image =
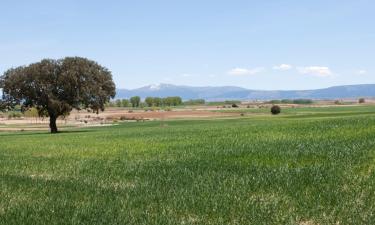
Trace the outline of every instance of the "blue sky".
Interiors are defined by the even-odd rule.
[[[0,20],[0,73],[11,67],[23,65],[45,58],[58,58],[66,56],[80,56],[92,59],[107,67],[112,71],[117,87],[124,88],[133,88],[156,83],[167,83],[200,86],[234,85],[255,89],[303,89],[318,88],[346,84],[375,83],[375,0],[316,0],[312,1],[290,0],[231,0],[190,0],[108,1],[68,0],[62,1],[22,0],[14,1],[2,0],[0,4],[1,9]]]

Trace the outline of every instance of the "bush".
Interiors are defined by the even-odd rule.
[[[362,103],[365,103],[365,99],[364,98],[361,98],[357,101],[361,104]]]
[[[8,115],[8,119],[17,118],[21,118],[21,113],[17,112],[10,112]]]
[[[232,106],[234,108],[238,108],[239,106],[237,104],[233,103]]]
[[[183,102],[184,105],[203,105],[205,104],[205,100],[203,99],[193,99]]]
[[[287,99],[282,99],[281,102],[283,104],[293,104],[294,103],[293,100]]]
[[[311,104],[314,102],[310,99],[296,99],[292,101],[294,102],[292,103],[297,104]]]
[[[282,102],[279,100],[271,100],[266,103],[273,104],[278,104]]]
[[[280,106],[276,105],[275,105],[271,107],[271,113],[274,115],[276,115],[280,113],[281,111],[281,110]]]

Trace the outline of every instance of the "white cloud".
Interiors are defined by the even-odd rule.
[[[236,68],[232,69],[229,71],[228,72],[229,75],[241,76],[242,75],[253,75],[261,72],[265,70],[264,69],[263,67],[258,67],[256,68],[251,69],[241,68]]]
[[[359,75],[363,75],[367,74],[367,71],[362,69],[363,70],[358,70],[357,73]]]
[[[275,66],[272,68],[275,70],[279,70],[284,71],[289,70],[293,68],[293,66],[288,64],[283,64]]]
[[[333,75],[332,71],[327,67],[321,66],[310,66],[308,67],[299,67],[298,70],[301,74],[306,74],[321,77],[329,77]]]

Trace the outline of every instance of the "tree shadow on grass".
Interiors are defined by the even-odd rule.
[[[4,133],[0,132],[0,139],[1,137],[18,136],[29,136],[46,135],[57,136],[62,134],[79,133],[84,133],[95,132],[95,130],[91,130],[87,129],[88,130],[64,130],[60,131],[57,133],[51,133],[48,131],[5,131]]]

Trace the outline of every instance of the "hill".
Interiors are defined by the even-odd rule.
[[[208,86],[204,87],[197,87],[177,85],[167,84],[158,84],[156,85],[150,85],[132,90],[126,89],[118,89],[116,98],[128,98],[132,96],[139,96],[143,98],[150,96],[155,97],[178,96],[182,97],[184,99],[204,99],[209,101],[218,100],[243,100],[250,99],[248,100],[290,99],[304,98],[315,99],[328,99],[347,98],[370,97],[375,97],[375,84],[346,85],[342,86],[336,86],[327,88],[311,90],[277,90],[273,91],[265,90],[254,90],[233,86],[212,87]]]

